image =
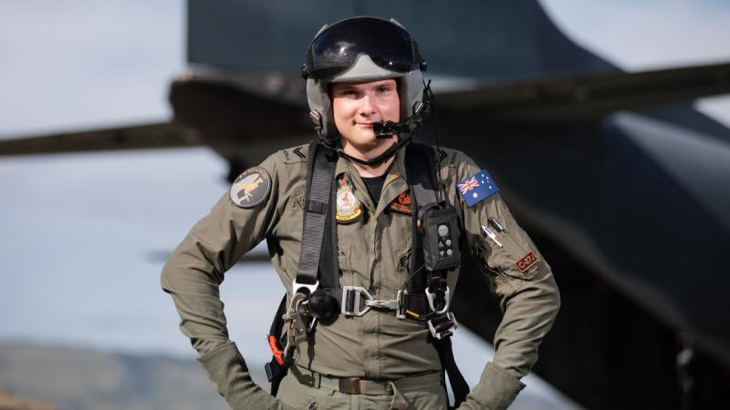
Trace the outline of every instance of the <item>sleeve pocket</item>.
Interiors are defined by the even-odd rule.
[[[498,221],[507,229],[496,234],[497,240],[502,244],[501,248],[494,244],[490,243],[493,250],[489,263],[491,267],[507,275],[517,279],[526,280],[531,280],[535,278],[541,270],[540,266],[544,264],[542,257],[528,236],[515,222],[511,215],[506,215]]]

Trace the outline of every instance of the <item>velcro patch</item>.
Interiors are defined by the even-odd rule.
[[[306,159],[306,155],[302,153],[302,147],[298,147],[293,150],[293,153],[302,159]]]
[[[539,260],[534,252],[530,251],[524,256],[515,263],[520,272],[524,273],[538,262]]]
[[[401,213],[407,215],[412,215],[412,207],[411,203],[412,203],[410,195],[408,192],[401,193],[391,204],[390,207],[391,211]]]
[[[308,150],[308,146],[299,146],[292,148],[286,149],[281,151],[284,156],[284,163],[289,164],[297,163],[306,161],[307,157]]]
[[[230,190],[230,198],[236,205],[242,208],[252,208],[260,204],[268,197],[271,186],[271,178],[267,171],[261,167],[253,167],[243,172],[233,183]]]
[[[491,178],[486,170],[481,170],[481,171],[470,177],[458,183],[458,188],[459,192],[469,208],[497,193],[500,190]]]
[[[439,155],[438,161],[444,161],[448,154],[442,149],[440,147],[438,151]]]

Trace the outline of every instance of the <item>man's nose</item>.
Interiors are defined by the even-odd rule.
[[[376,109],[376,105],[372,96],[366,93],[362,98],[361,109],[361,115],[368,116],[375,113]]]

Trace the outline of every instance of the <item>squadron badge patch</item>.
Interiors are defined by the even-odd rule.
[[[401,213],[407,215],[412,215],[411,202],[411,198],[408,192],[401,193],[391,204],[390,207],[391,211]]]
[[[485,199],[500,191],[496,184],[489,175],[486,170],[481,170],[480,172],[458,183],[458,189],[463,199],[466,203],[468,208],[473,206]]]
[[[252,208],[260,204],[268,197],[271,186],[271,179],[267,171],[260,167],[253,167],[243,172],[234,182],[230,190],[230,198],[236,205],[242,208]]]
[[[362,205],[353,193],[352,186],[347,176],[344,174],[337,178],[336,203],[336,217],[337,223],[344,224],[349,224],[359,220],[363,213]]]

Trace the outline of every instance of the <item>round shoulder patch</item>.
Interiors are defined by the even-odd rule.
[[[230,190],[230,198],[236,205],[242,208],[252,208],[260,204],[268,197],[271,186],[271,180],[270,176],[266,170],[260,167],[252,167],[243,172],[233,183]]]

